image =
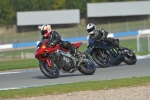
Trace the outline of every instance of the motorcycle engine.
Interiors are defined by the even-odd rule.
[[[66,71],[70,70],[73,66],[74,65],[72,60],[70,60],[72,59],[65,56],[62,56],[61,59],[61,68]]]
[[[60,51],[62,50],[57,50],[55,53],[57,57],[56,56],[57,59],[55,61],[56,65],[60,67],[59,68],[63,69],[64,71],[68,71],[73,68],[74,68],[74,63],[72,59],[72,58],[69,57],[66,52]]]

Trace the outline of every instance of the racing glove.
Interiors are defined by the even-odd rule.
[[[55,44],[54,42],[47,42],[46,46],[48,47],[52,47],[56,45]]]
[[[51,42],[50,45],[52,47],[56,45],[54,42]]]

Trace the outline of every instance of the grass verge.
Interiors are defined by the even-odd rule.
[[[94,81],[90,81],[80,82],[65,84],[52,85],[37,87],[26,88],[22,89],[6,90],[1,90],[0,93],[0,99],[17,98],[23,98],[27,97],[40,96],[54,94],[59,94],[73,92],[83,91],[94,90],[102,90],[118,88],[123,87],[137,86],[142,85],[150,85],[150,76],[146,76],[144,77],[134,77],[130,78],[116,79],[108,80]]]
[[[39,64],[37,59],[19,59],[15,60],[1,60],[0,63],[0,71],[10,70],[17,69],[23,69],[34,68],[38,68],[38,64]]]

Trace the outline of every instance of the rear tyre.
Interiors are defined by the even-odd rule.
[[[79,68],[78,69],[82,74],[87,75],[91,75],[95,72],[96,68],[95,63],[88,57],[87,56],[88,63],[89,64],[87,64],[83,62],[81,64]]]
[[[102,52],[102,54],[99,53],[100,51],[96,52],[94,52],[92,53],[92,57],[96,64],[103,68],[109,67],[110,59],[109,54],[105,51]]]
[[[124,57],[124,62],[129,65],[134,65],[137,61],[136,55],[130,50],[131,49],[126,48],[124,50],[124,55],[125,59]]]
[[[55,66],[51,67],[53,66],[49,67],[46,61],[39,61],[39,66],[41,71],[46,77],[51,78],[57,78],[59,75],[59,70],[57,66]]]

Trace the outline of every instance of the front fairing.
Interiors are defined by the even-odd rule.
[[[38,47],[42,47],[40,46],[42,45],[44,41],[48,41],[46,39],[42,39],[38,44],[36,48],[37,49]]]
[[[100,40],[98,41],[90,39],[91,40],[88,40],[89,45],[86,51],[85,52],[86,55],[90,54],[93,50],[101,49],[110,51],[110,50],[115,48],[115,46],[108,42],[104,40]]]
[[[58,49],[60,49],[60,44],[55,45],[57,46],[51,47],[47,47],[46,44],[48,40],[46,39],[42,39],[39,43],[36,48],[35,54],[35,58],[41,59],[42,57],[42,55],[47,55],[45,54],[51,53],[57,50]]]
[[[46,47],[47,46],[43,44],[46,44],[44,42],[48,41],[44,39],[42,39],[38,44],[36,48],[35,54],[35,58],[39,57],[37,56],[41,54],[42,54],[43,50],[44,51]]]
[[[95,48],[102,48],[107,50],[115,48],[115,46],[106,41],[101,41],[97,42],[97,44],[95,46]]]
[[[89,37],[88,35],[87,40],[87,45],[91,45],[96,41],[90,38]]]
[[[96,49],[96,48],[109,50],[110,49],[114,48],[116,47],[107,41],[103,40],[96,41],[96,40],[89,39],[88,42],[90,48]]]

